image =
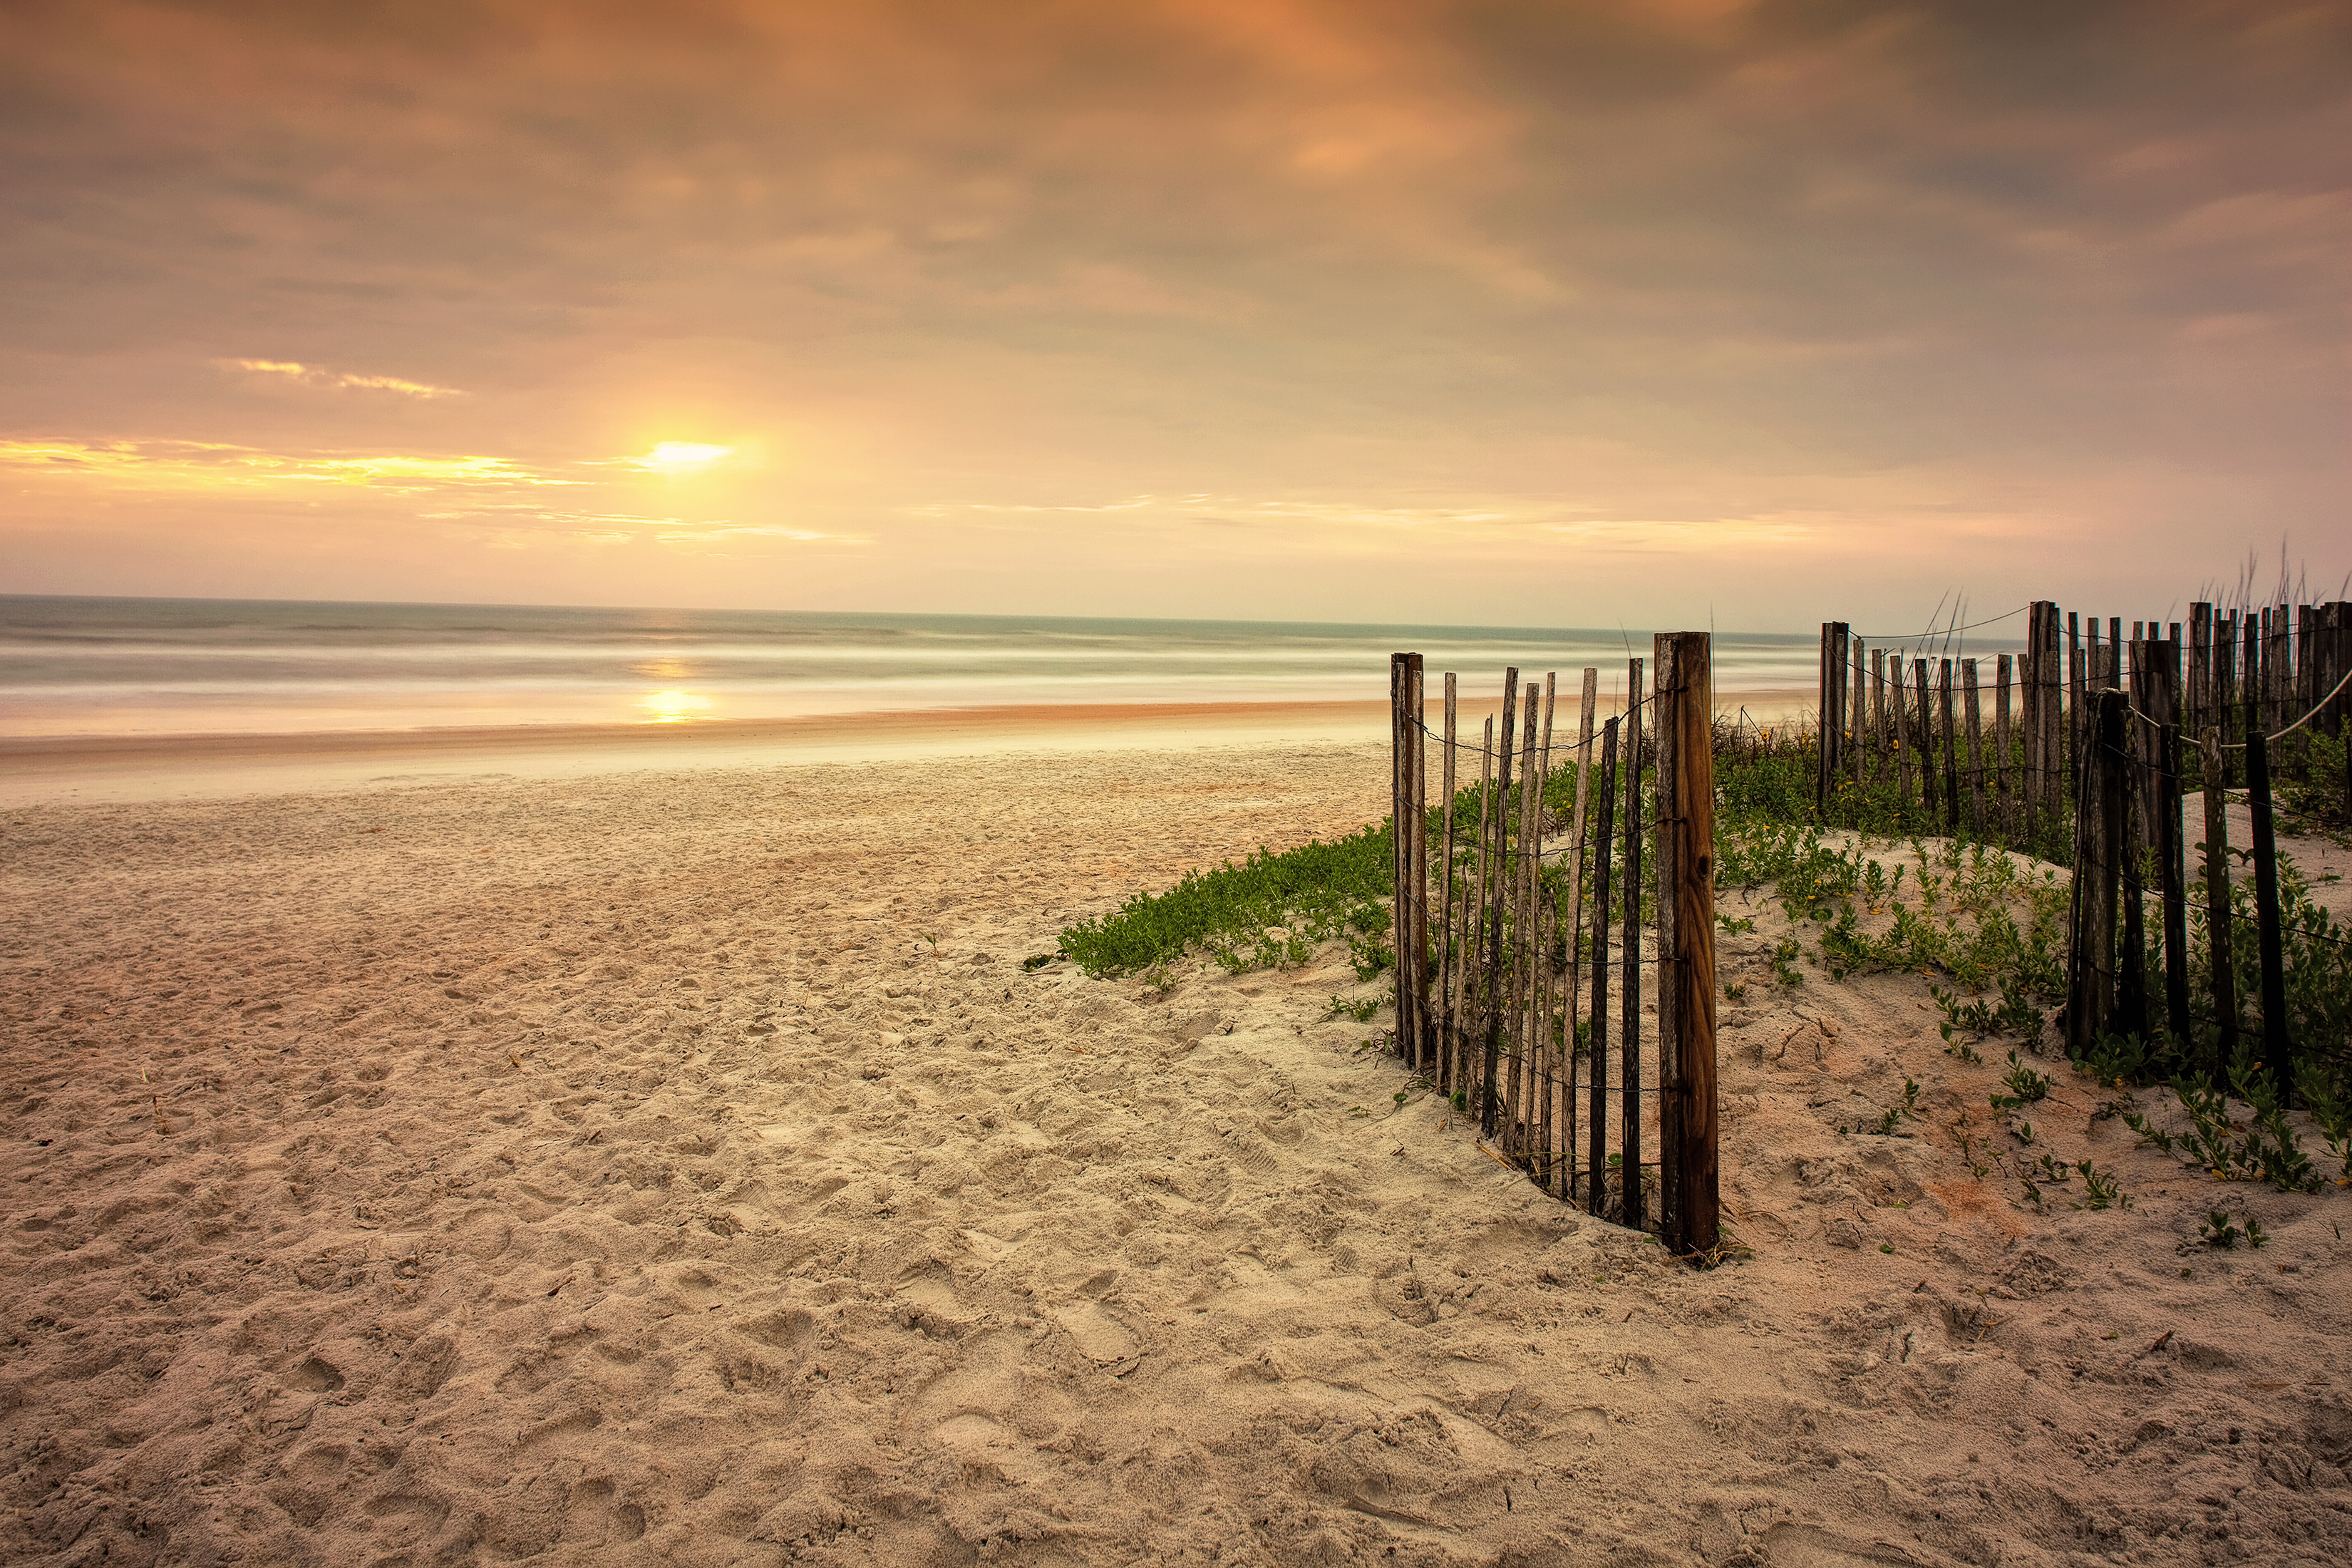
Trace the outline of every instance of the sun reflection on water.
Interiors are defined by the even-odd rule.
[[[683,722],[705,713],[714,706],[713,699],[677,689],[653,692],[640,700],[637,705],[649,710],[652,722]]]

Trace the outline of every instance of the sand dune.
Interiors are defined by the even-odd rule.
[[[1240,976],[1187,968],[1165,992],[1023,965],[1065,921],[1201,863],[1349,827],[1384,810],[1382,752],[1359,746],[1266,747],[641,773],[218,801],[18,806],[4,814],[11,920],[0,984],[6,1032],[0,1553],[25,1563],[2341,1563],[2352,1550],[2352,1200],[2216,1184],[2147,1150],[2078,1081],[2041,1118],[2047,1145],[2121,1173],[2130,1210],[2026,1209],[2011,1184],[1974,1178],[1949,1130],[1997,1076],[1944,1055],[1917,976],[1768,991],[1725,1016],[1726,1195],[1755,1257],[1703,1273],[1547,1198],[1494,1160],[1326,1004],[1360,989],[1336,949],[1305,969]],[[2261,1219],[2275,1239],[2258,1253],[2196,1246],[2195,1221],[2215,1204]],[[1897,1101],[1910,1077],[1928,1114],[1896,1138],[1837,1133]],[[1723,967],[1759,973],[1771,909]]]

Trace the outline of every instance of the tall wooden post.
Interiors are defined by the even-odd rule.
[[[1406,654],[1392,651],[1391,662],[1391,875],[1392,884],[1391,934],[1395,961],[1393,968],[1396,1049],[1402,1058],[1411,1061],[1412,990],[1407,962],[1410,927],[1408,875],[1406,866],[1410,837],[1404,786],[1408,742],[1404,726]]]
[[[1661,948],[1660,1107],[1663,1240],[1681,1255],[1711,1250],[1719,1239],[1714,932],[1712,714],[1710,639],[1706,633],[1677,633],[1660,637],[1658,776],[1661,782],[1659,900],[1665,940]]]
[[[1820,734],[1818,742],[1815,811],[1817,816],[1828,808],[1843,770],[1846,721],[1846,698],[1849,626],[1843,622],[1828,622],[1822,625],[1820,659],[1819,710]]]
[[[1412,985],[1413,998],[1412,1047],[1408,1059],[1418,1071],[1430,1064],[1433,1033],[1430,1022],[1430,926],[1428,902],[1427,788],[1425,746],[1425,669],[1422,653],[1407,654],[1405,730],[1407,743],[1406,802],[1410,826],[1407,841]]]
[[[2041,804],[2044,762],[2042,754],[2042,693],[2043,677],[2042,655],[2045,636],[2046,602],[2035,601],[2029,605],[2025,647],[2020,656],[2018,671],[2021,683],[2021,801],[2026,833],[2030,834]]]

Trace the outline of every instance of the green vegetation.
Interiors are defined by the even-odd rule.
[[[1333,842],[1316,841],[1279,854],[1261,849],[1243,863],[1188,873],[1166,893],[1133,895],[1112,913],[1064,929],[1059,949],[1090,975],[1099,978],[1130,974],[1200,948],[1231,972],[1306,962],[1318,944],[1345,934],[1360,979],[1369,980],[1393,964],[1389,903],[1393,896],[1391,827],[1385,822]]]

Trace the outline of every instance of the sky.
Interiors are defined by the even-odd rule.
[[[1901,5],[1474,0],[861,0],[860,4],[5,0],[0,43],[0,591],[1566,626],[1914,626],[1955,595],[1987,616],[2037,596],[2122,615],[2179,615],[2201,590],[2286,558],[2329,595],[2352,566],[2352,5],[2161,0]]]

